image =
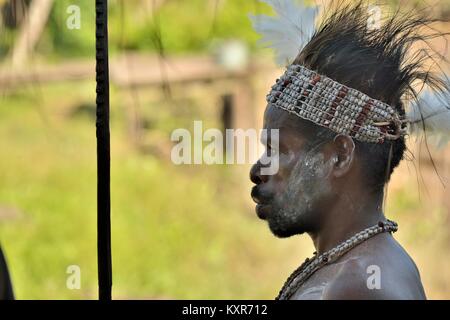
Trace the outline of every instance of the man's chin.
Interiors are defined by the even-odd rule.
[[[304,233],[304,231],[299,229],[300,228],[293,228],[292,226],[288,226],[280,224],[278,221],[274,221],[270,219],[267,219],[269,228],[274,235],[279,238],[288,238],[292,236],[299,235]]]
[[[267,221],[269,228],[274,235],[279,238],[287,238],[296,235],[302,234],[305,232],[299,228],[291,226],[285,221],[279,221],[283,219],[277,218],[278,212],[269,204],[258,204],[256,207],[256,212],[258,217],[263,220]]]
[[[291,237],[295,235],[302,234],[299,232],[293,232],[293,231],[280,228],[276,227],[272,227],[269,223],[269,228],[274,236],[278,237],[279,238],[287,238]]]

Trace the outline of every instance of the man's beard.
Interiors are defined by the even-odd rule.
[[[327,179],[327,173],[328,163],[325,162],[323,153],[319,152],[313,154],[309,151],[306,156],[299,158],[292,171],[285,189],[283,193],[277,195],[273,200],[271,207],[271,212],[267,217],[269,228],[276,237],[284,238],[312,231],[317,224],[320,217],[320,208],[322,203],[328,198],[331,188]]]

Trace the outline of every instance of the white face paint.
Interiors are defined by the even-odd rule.
[[[331,188],[328,178],[334,163],[334,159],[325,160],[324,154],[315,147],[303,156],[298,157],[289,177],[287,181],[285,190],[274,199],[273,211],[268,220],[270,228],[274,234],[281,237],[285,237],[305,232],[318,209],[318,204],[325,199],[330,194]]]

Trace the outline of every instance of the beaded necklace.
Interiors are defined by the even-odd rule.
[[[326,265],[336,260],[355,247],[370,238],[378,234],[385,232],[395,232],[398,230],[398,226],[396,222],[389,220],[385,222],[381,221],[377,224],[371,227],[367,228],[331,249],[318,256],[315,251],[313,258],[307,258],[304,263],[291,274],[284,284],[275,300],[288,300],[311,275]]]

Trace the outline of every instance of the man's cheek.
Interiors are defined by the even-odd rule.
[[[298,159],[296,159],[294,155],[290,155],[280,154],[278,164],[278,171],[275,177],[277,181],[283,181],[285,184],[290,180],[294,170],[297,164]]]
[[[270,155],[265,154],[261,157],[260,161],[263,166],[261,169],[261,173],[264,175],[273,176],[275,175],[284,176],[286,175],[286,171],[292,168],[292,165],[295,160],[295,154],[291,152],[287,153],[282,153],[278,151],[273,153]],[[281,170],[281,175],[280,173]]]

